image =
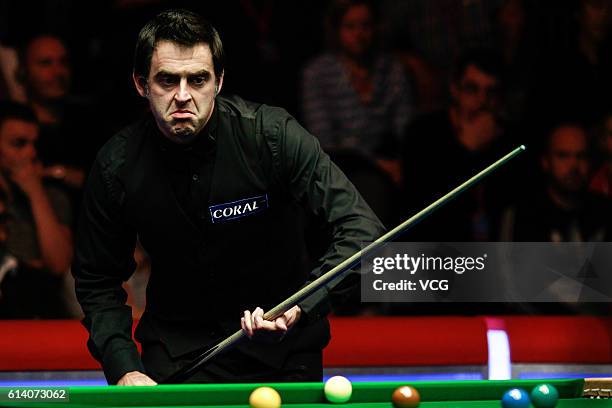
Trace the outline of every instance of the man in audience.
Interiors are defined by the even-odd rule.
[[[609,199],[588,191],[590,169],[589,142],[587,132],[581,125],[571,123],[557,125],[549,135],[547,148],[541,159],[541,166],[546,178],[546,185],[536,191],[541,192],[535,196],[524,197],[513,206],[505,211],[502,223],[502,240],[515,241],[587,242],[592,241],[609,241],[612,236],[612,207]]]
[[[404,186],[407,197],[406,205],[413,212],[430,203],[505,153],[508,148],[503,141],[503,125],[500,119],[500,102],[502,62],[497,55],[485,50],[472,50],[465,53],[458,62],[451,83],[452,104],[448,109],[423,116],[415,121],[408,132],[408,140],[402,153]],[[487,241],[494,236],[494,226],[498,208],[505,197],[503,171],[497,173],[495,179],[486,180],[464,194],[453,203],[435,214],[411,232],[413,239],[440,241]]]
[[[3,102],[0,106],[0,190],[4,199],[2,203],[5,222],[2,229],[1,240],[2,254],[11,253],[19,263],[19,267],[4,273],[0,288],[0,316],[15,318],[41,317],[52,318],[67,317],[61,286],[64,275],[68,272],[72,256],[72,239],[70,229],[70,210],[68,198],[59,190],[44,185],[42,165],[38,162],[35,145],[39,130],[34,112],[25,106],[10,102]]]
[[[25,42],[19,52],[19,63],[18,78],[25,87],[29,104],[33,109],[40,124],[39,157],[45,167],[45,175],[54,178],[72,190],[79,190],[83,185],[86,171],[93,160],[96,152],[101,146],[98,128],[106,124],[91,125],[92,116],[90,107],[70,95],[71,84],[73,75],[67,48],[63,41],[57,36],[45,34],[35,36]]]

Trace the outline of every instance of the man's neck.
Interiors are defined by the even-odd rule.
[[[58,103],[43,101],[31,100],[31,106],[34,111],[39,122],[44,125],[56,125],[60,120],[60,108]]]

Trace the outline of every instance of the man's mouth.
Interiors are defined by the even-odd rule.
[[[191,118],[195,116],[195,115],[192,111],[186,110],[177,110],[173,112],[172,112],[171,116],[176,119],[182,119]]]

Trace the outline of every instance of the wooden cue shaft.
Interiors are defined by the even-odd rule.
[[[383,235],[361,250],[357,252],[301,289],[297,292],[264,314],[263,319],[268,320],[274,320],[301,301],[321,288],[332,280],[340,277],[345,274],[358,264],[361,258],[376,250],[382,245],[396,237],[413,225],[421,221],[429,214],[448,202],[520,153],[525,150],[525,146],[521,145],[432,203],[405,221]],[[181,369],[160,383],[166,383],[178,378],[188,378],[195,370],[218,354],[233,346],[247,335],[241,330],[239,330],[208,350]]]

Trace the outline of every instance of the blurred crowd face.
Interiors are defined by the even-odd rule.
[[[507,38],[517,38],[521,36],[525,25],[525,12],[522,1],[518,0],[507,0],[501,7],[498,14],[498,21],[501,29]]]
[[[557,191],[567,194],[573,194],[581,192],[586,189],[588,181],[589,167],[587,136],[584,130],[578,127],[570,126],[564,126],[555,130],[551,136],[548,151],[543,160],[543,165],[544,169],[549,176],[553,186]]]
[[[222,78],[216,78],[214,73],[212,56],[209,45],[202,43],[192,47],[184,47],[168,41],[163,41],[156,45],[151,61],[149,77],[144,81],[140,78],[133,78],[140,94],[149,100],[150,107],[158,126],[164,135],[174,142],[181,143],[188,143],[194,140],[207,123],[212,113],[216,94],[222,85]]]
[[[338,35],[341,49],[350,56],[357,58],[363,56],[371,49],[373,41],[373,23],[371,10],[366,4],[351,6],[341,19]]]
[[[69,90],[71,79],[71,70],[69,64],[68,53],[63,43],[58,39],[53,37],[45,36],[36,39],[31,43],[26,51],[24,64],[25,84],[31,97],[37,100],[48,101],[56,100],[64,98],[67,94]]]
[[[605,38],[608,32],[610,20],[610,0],[583,0],[581,4],[581,8],[579,17],[579,21],[582,33],[587,36],[587,38],[594,42],[599,43]]]
[[[494,112],[498,105],[499,101],[499,86],[498,79],[494,76],[488,74],[474,65],[468,65],[460,81],[452,86],[451,91],[457,107],[461,116],[470,118],[474,117],[483,111],[487,111]]]
[[[31,163],[36,159],[36,153],[35,144],[38,137],[39,128],[37,124],[19,119],[7,118],[0,126],[0,169],[6,172],[10,172],[11,170],[24,164]]]

